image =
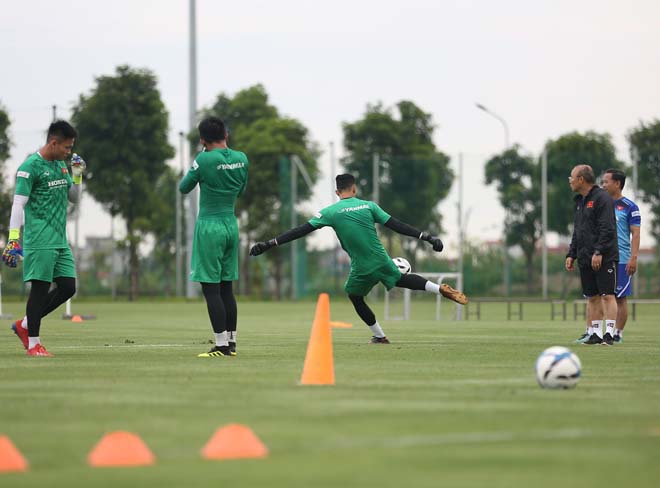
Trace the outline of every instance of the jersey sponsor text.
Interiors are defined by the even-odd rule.
[[[219,169],[226,170],[231,170],[235,169],[244,168],[246,163],[242,162],[237,162],[239,163],[224,164],[220,164],[216,166],[216,169],[221,170]]]

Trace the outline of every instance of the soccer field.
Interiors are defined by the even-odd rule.
[[[660,477],[660,334],[657,326],[660,310],[647,307],[626,329],[625,344],[613,347],[572,345],[582,326],[571,320],[566,322],[535,318],[548,314],[539,308],[526,322],[489,319],[485,308],[480,321],[453,322],[422,319],[433,315],[431,303],[416,305],[411,322],[384,322],[392,346],[367,345],[369,330],[360,323],[344,297],[331,298],[332,319],[353,322],[353,329],[333,329],[336,386],[298,386],[315,308],[315,303],[247,303],[239,299],[238,357],[198,359],[195,354],[209,349],[210,330],[204,303],[75,304],[76,313],[96,313],[99,319],[77,324],[50,317],[42,325],[42,340],[56,358],[28,358],[5,322],[0,335],[0,435],[8,435],[31,464],[28,473],[0,474],[1,487],[54,486],[70,487],[131,486],[266,486],[270,487],[391,486],[567,487],[656,486]],[[140,435],[158,459],[154,466],[135,468],[89,468],[85,457],[105,432],[125,429]],[[199,452],[216,429],[228,423],[248,424],[271,451],[267,459],[213,462],[202,460]],[[582,360],[583,377],[575,390],[549,391],[538,388],[532,368],[537,355],[552,344],[570,346]],[[18,316],[24,304],[5,304],[6,311]]]

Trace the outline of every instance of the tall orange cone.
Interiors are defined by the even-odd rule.
[[[267,457],[268,453],[268,449],[250,428],[244,425],[238,424],[229,424],[217,430],[201,451],[202,457],[211,460],[238,459],[261,458]]]
[[[335,385],[332,342],[331,334],[329,297],[327,293],[322,293],[319,296],[314,320],[309,341],[300,384],[305,385]]]
[[[7,436],[0,436],[0,472],[20,472],[27,471],[28,467],[28,463],[27,462],[21,453]]]
[[[102,438],[89,454],[88,459],[88,464],[94,467],[107,467],[140,466],[151,465],[155,463],[155,457],[148,447],[140,437],[130,432],[122,431],[116,431],[107,434]]]

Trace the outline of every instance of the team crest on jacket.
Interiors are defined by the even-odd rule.
[[[586,208],[593,208],[594,206],[594,202],[592,201],[588,201],[590,202],[587,202]]]

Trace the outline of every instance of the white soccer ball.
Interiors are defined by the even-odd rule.
[[[542,388],[557,389],[561,388],[566,389],[575,387],[578,382],[581,375],[581,363],[578,357],[567,348],[559,346],[554,346],[543,351],[536,360],[535,367],[536,376],[538,383]]]
[[[402,274],[406,274],[410,272],[411,270],[411,266],[409,262],[409,261],[402,257],[396,257],[392,259],[392,260]]]

